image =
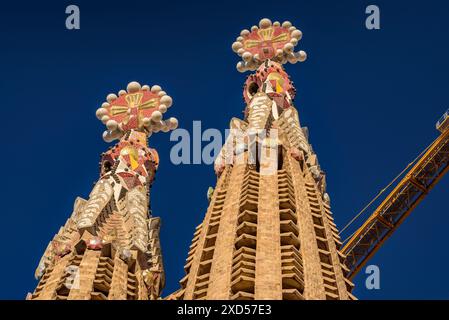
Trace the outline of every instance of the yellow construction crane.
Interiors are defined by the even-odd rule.
[[[345,262],[349,270],[347,275],[349,279],[353,278],[363,266],[392,234],[414,209],[419,203],[449,170],[449,109],[437,123],[436,127],[440,132],[439,137],[430,145],[426,148],[416,160],[416,164],[407,172],[403,178],[397,185],[388,195],[361,227],[350,236],[342,249],[342,253],[346,256]]]

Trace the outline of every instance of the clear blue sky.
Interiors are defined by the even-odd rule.
[[[226,129],[231,117],[240,116],[244,107],[241,89],[246,76],[234,70],[238,58],[229,48],[241,29],[250,27],[264,17],[282,21],[289,20],[305,34],[298,47],[309,54],[307,62],[286,67],[298,90],[296,101],[302,124],[309,127],[311,141],[328,176],[328,187],[337,224],[340,228],[410,161],[438,135],[433,125],[449,105],[449,23],[449,5],[444,1],[240,1],[212,2],[130,1],[118,3],[111,1],[7,2],[1,4],[0,21],[0,90],[2,97],[2,175],[1,202],[0,299],[22,299],[35,288],[34,271],[48,242],[69,217],[76,196],[87,197],[98,174],[99,154],[108,147],[101,137],[103,126],[95,117],[95,112],[109,92],[116,92],[132,80],[148,84],[160,84],[175,101],[167,115],[179,118],[181,127],[191,130],[193,120],[201,120],[204,128]],[[364,274],[354,279],[357,286],[353,293],[361,299],[424,298],[448,299],[449,221],[447,202],[449,191],[449,177],[445,177],[370,262],[381,268],[381,289],[369,291],[364,286]],[[167,278],[165,295],[177,289],[194,229],[201,221],[207,208],[207,187],[216,183],[212,166],[202,165],[173,166],[169,160],[169,151],[173,144],[166,133],[151,137],[151,145],[159,150],[161,162],[151,197],[154,215],[162,216],[162,242]],[[381,30],[369,31],[364,27],[365,9],[368,4],[378,4],[381,12]],[[81,11],[81,29],[76,31],[65,30],[65,7],[70,4],[78,4]]]

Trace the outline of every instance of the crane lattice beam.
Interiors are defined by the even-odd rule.
[[[368,219],[354,234],[343,247],[342,252],[346,257],[345,262],[349,270],[347,277],[350,279],[354,277],[363,266],[374,254],[428,193],[433,188],[449,169],[449,130],[445,130],[429,147],[427,151],[418,161]]]

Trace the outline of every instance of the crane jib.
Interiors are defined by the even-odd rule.
[[[404,177],[379,206],[363,225],[353,235],[342,249],[342,253],[346,256],[345,263],[349,270],[346,276],[351,280],[363,266],[392,234],[419,203],[446,173],[449,169],[449,130],[445,130],[429,147],[427,151],[407,173]]]

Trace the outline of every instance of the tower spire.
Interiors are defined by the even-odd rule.
[[[258,25],[243,31],[231,47],[244,60],[237,63],[237,69],[242,72],[249,70],[257,71],[246,79],[243,95],[246,106],[244,119],[232,118],[230,122],[231,132],[215,162],[217,180],[208,209],[201,224],[196,228],[185,266],[186,276],[180,280],[181,289],[168,297],[175,299],[285,299],[290,300],[313,299],[354,299],[350,291],[353,285],[345,276],[347,269],[344,263],[344,257],[339,250],[341,244],[330,208],[330,201],[326,189],[326,179],[308,139],[308,131],[300,125],[298,113],[294,106],[295,88],[281,65],[305,60],[306,55],[304,51],[293,52],[303,33],[287,22],[281,23],[262,18]]]
[[[119,90],[118,95],[110,94],[95,114],[106,125],[107,129],[102,136],[106,142],[120,140],[100,157],[100,177],[87,199],[77,198],[72,215],[49,244],[36,271],[36,278],[40,280],[37,289],[26,298],[33,299],[94,299],[98,300],[115,299],[159,299],[165,280],[159,240],[160,219],[151,215],[149,198],[150,188],[159,164],[157,151],[147,146],[147,138],[154,132],[171,130],[177,128],[177,121],[174,117],[163,121],[162,116],[172,104],[172,99],[157,85],[151,87],[134,82],[130,82],[125,90]]]

